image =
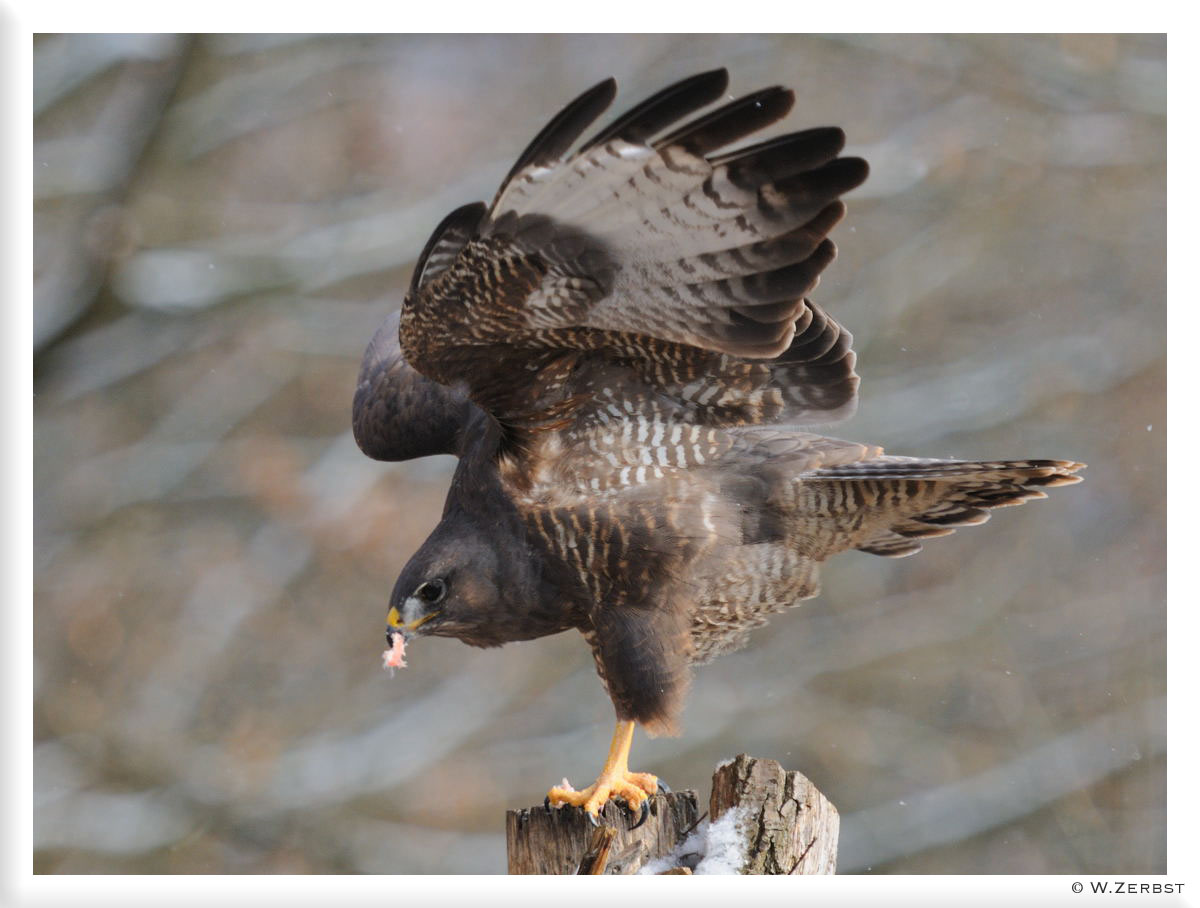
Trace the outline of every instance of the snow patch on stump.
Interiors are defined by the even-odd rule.
[[[681,866],[692,867],[694,875],[728,875],[739,874],[746,861],[747,843],[745,834],[741,828],[741,821],[750,813],[746,808],[736,807],[729,810],[714,823],[707,821],[701,823],[693,833],[669,855],[648,862],[639,870],[639,874],[657,874]]]

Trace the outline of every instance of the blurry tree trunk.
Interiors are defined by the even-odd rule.
[[[129,186],[138,176],[138,166],[162,122],[176,88],[184,74],[193,38],[158,34],[110,36],[101,42],[91,35],[47,35],[35,48],[34,159],[42,165],[34,168],[34,228],[33,341],[35,351],[41,350],[81,316],[95,301],[111,265],[129,255],[139,243],[137,220],[124,206]],[[88,66],[108,54],[108,64],[89,71]],[[62,122],[72,123],[73,130],[65,135],[60,132]]]
[[[737,831],[732,838],[742,857],[741,874],[833,874],[836,868],[839,816],[832,804],[801,773],[785,771],[777,761],[740,756],[716,768],[708,815],[714,824],[737,809],[728,819]],[[582,809],[534,807],[506,814],[509,874],[633,874],[650,861],[671,855],[700,822],[695,792],[688,791],[652,797],[647,821],[635,831],[628,828],[635,820],[618,803],[610,802],[601,814],[607,828],[595,829]],[[664,873],[690,874],[705,855],[680,855]]]

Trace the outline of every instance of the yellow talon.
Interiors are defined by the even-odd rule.
[[[636,773],[628,771],[628,759],[635,723],[631,721],[622,720],[617,722],[609,754],[602,771],[596,782],[584,789],[576,792],[564,778],[563,785],[554,787],[548,792],[547,800],[551,806],[558,807],[565,805],[583,807],[593,818],[597,818],[606,803],[615,796],[624,800],[632,811],[638,811],[649,797],[659,791],[658,780],[654,775],[646,773]]]

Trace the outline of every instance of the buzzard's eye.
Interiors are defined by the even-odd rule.
[[[416,597],[428,604],[435,604],[441,601],[445,597],[446,591],[446,585],[444,581],[439,579],[434,579],[421,584],[417,589],[415,593]]]

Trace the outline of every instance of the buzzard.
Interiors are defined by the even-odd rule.
[[[990,510],[1044,497],[1044,488],[1077,482],[1081,463],[1053,460],[973,462],[885,455],[880,447],[825,437],[803,428],[844,418],[855,410],[858,385],[850,334],[808,296],[836,253],[828,235],[846,212],[840,197],[867,179],[866,161],[840,155],[846,137],[835,127],[809,129],[726,150],[788,114],[793,92],[773,86],[696,115],[726,94],[724,69],[699,74],[664,89],[572,148],[616,95],[613,78],[586,91],[551,120],[519,157],[491,202],[458,207],[438,225],[417,261],[403,306],[384,323],[366,349],[353,406],[354,435],[366,455],[386,462],[449,452],[459,458],[440,524],[403,569],[392,591],[387,619],[390,664],[402,664],[403,642],[417,634],[448,636],[482,648],[576,629],[590,647],[618,720],[611,748],[598,781],[585,789],[551,788],[548,803],[583,806],[593,818],[614,795],[641,812],[660,784],[654,775],[629,772],[628,755],[636,723],[653,733],[674,733],[692,666],[743,645],[768,616],[817,594],[820,562],[847,549],[896,558],[919,552],[923,540],[988,520]]]

